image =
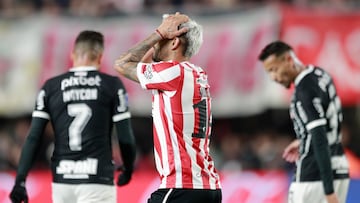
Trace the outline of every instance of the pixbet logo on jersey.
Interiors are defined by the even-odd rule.
[[[86,86],[84,85],[91,86],[100,86],[101,79],[98,75],[94,77],[75,77],[71,76],[68,78],[62,80],[61,83],[61,90],[63,90],[68,87],[75,86]]]

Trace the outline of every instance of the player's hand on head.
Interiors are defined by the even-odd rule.
[[[185,33],[188,31],[188,28],[183,28],[179,29],[179,26],[184,23],[189,21],[190,19],[187,15],[181,14],[178,12],[175,13],[170,15],[166,14],[163,16],[163,20],[160,26],[157,28],[158,32],[160,32],[163,38],[168,39],[172,39]]]
[[[11,193],[10,194],[10,198],[12,203],[28,203],[28,197],[24,182],[20,182],[22,183],[16,183],[12,189]]]

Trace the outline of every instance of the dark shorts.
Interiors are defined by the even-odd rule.
[[[148,199],[148,203],[221,203],[222,199],[222,193],[220,189],[216,190],[200,189],[179,189],[173,188],[171,189],[159,189],[152,193],[150,198]]]

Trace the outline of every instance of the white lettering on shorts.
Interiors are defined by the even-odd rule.
[[[56,169],[56,174],[63,174],[63,178],[68,179],[88,179],[90,174],[91,175],[96,175],[97,173],[98,163],[98,159],[89,158],[85,160],[80,160],[76,161],[72,160],[61,160],[58,165]]]

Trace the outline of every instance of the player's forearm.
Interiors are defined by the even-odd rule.
[[[134,164],[136,156],[136,144],[131,125],[131,123],[130,119],[127,119],[120,121],[115,124],[117,132],[118,139],[121,153],[123,164],[124,165],[126,170],[128,170],[132,171],[133,169]]]
[[[122,75],[128,78],[137,82],[138,82],[138,80],[136,70],[137,65],[143,58],[148,51],[158,42],[162,39],[158,34],[154,33],[152,33],[149,37],[142,41],[137,44],[123,54],[116,60],[114,68]]]
[[[39,150],[40,138],[41,140],[42,135],[48,121],[40,118],[34,118],[31,125],[29,132],[29,134],[23,146],[21,154],[17,171],[16,182],[20,182],[25,181],[27,175],[34,162],[36,155]]]
[[[333,181],[333,173],[331,165],[331,158],[327,140],[326,135],[326,131],[324,126],[320,126],[311,130],[310,132],[312,136],[312,145],[314,149],[314,152],[316,160],[318,164],[319,169],[321,178],[323,183],[324,189],[326,195],[332,194],[334,192]]]

